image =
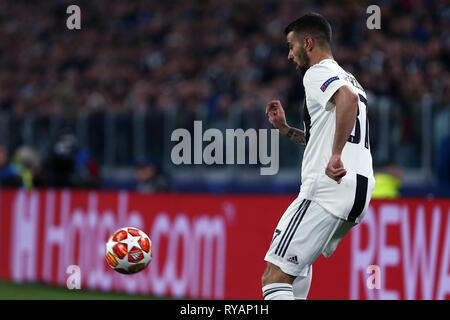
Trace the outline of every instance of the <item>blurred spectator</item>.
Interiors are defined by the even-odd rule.
[[[41,186],[42,182],[41,171],[41,155],[35,150],[31,147],[26,145],[18,148],[15,152],[12,159],[12,163],[17,169],[22,181],[22,186],[27,189],[32,189],[32,188]]]
[[[77,152],[77,146],[76,137],[69,131],[60,133],[53,145],[49,155],[45,162],[44,172],[45,178],[45,183],[47,187],[61,188],[74,186],[75,161]]]
[[[136,173],[135,189],[136,191],[146,193],[167,191],[168,187],[167,181],[163,173],[158,165],[154,162],[149,159],[144,157],[137,160],[135,164],[135,175]]]
[[[440,185],[450,189],[450,135],[449,135],[442,140],[438,148],[436,156],[436,170],[438,182]]]
[[[9,159],[9,152],[5,146],[0,145],[0,187],[22,187],[22,179],[19,171],[17,166],[10,164]]]
[[[94,188],[94,189],[99,187],[100,174],[99,169],[99,165],[97,161],[87,149],[82,149],[77,152],[75,157],[74,180],[73,186],[80,188]]]
[[[399,190],[402,184],[403,176],[403,170],[399,165],[392,161],[387,161],[380,165],[378,171],[377,169],[374,175],[376,182],[375,189],[372,196],[373,199],[391,199],[396,198],[400,196]]]

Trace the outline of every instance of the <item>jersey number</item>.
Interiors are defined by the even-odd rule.
[[[275,231],[275,235],[274,235],[272,240],[271,243],[272,245],[273,241],[277,238],[276,237],[280,235],[281,231],[282,230],[276,229]]]
[[[357,115],[355,127],[355,133],[354,135],[350,135],[347,141],[351,143],[359,144],[361,139],[361,127],[359,117],[360,112],[359,111],[359,106],[357,110]],[[365,148],[369,149],[369,143],[368,128],[369,126],[368,121],[368,117],[367,112],[368,114],[367,102],[366,98],[364,98],[360,93],[359,95],[359,100],[365,105],[366,109],[366,121],[365,125],[366,125],[365,135],[364,144]]]

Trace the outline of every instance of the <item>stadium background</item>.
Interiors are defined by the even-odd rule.
[[[450,291],[450,202],[450,147],[449,4],[444,1],[228,1],[1,1],[0,8],[0,228],[7,259],[0,267],[4,299],[31,292],[34,298],[45,297],[45,285],[36,290],[24,285],[12,290],[9,281],[20,283],[43,283],[65,287],[65,266],[73,264],[81,265],[84,289],[138,293],[157,297],[242,298],[260,299],[259,285],[264,263],[262,259],[279,216],[298,192],[302,149],[280,136],[280,170],[276,176],[260,176],[259,165],[175,165],[170,161],[171,134],[177,127],[193,131],[193,120],[201,120],[204,128],[271,129],[264,113],[266,103],[275,97],[282,101],[290,125],[301,127],[303,93],[299,76],[288,61],[283,29],[288,23],[307,11],[316,11],[328,18],[333,27],[334,59],[356,76],[368,93],[371,147],[382,196],[397,200],[375,200],[365,222],[347,237],[331,259],[318,261],[310,297],[316,299],[448,299]],[[130,221],[147,231],[154,242],[157,253],[149,268],[135,279],[110,273],[102,260],[102,246],[109,233]],[[366,290],[367,266],[380,265],[383,287],[379,290]],[[76,3],[81,9],[81,30],[66,29],[67,7]],[[381,9],[381,30],[368,30],[366,7],[376,3]]]

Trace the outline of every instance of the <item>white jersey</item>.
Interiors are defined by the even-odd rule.
[[[312,66],[306,71],[303,80],[305,91],[304,122],[307,145],[304,153],[302,165],[302,182],[300,190],[300,197],[314,201],[331,213],[342,219],[359,223],[365,214],[375,186],[369,142],[366,93],[357,81],[354,76],[344,70],[333,59],[324,59],[319,63]],[[338,89],[345,85],[352,89],[359,97],[359,106],[357,116],[353,130],[342,151],[341,157],[344,167],[347,171],[340,184],[330,178],[325,174],[325,170],[331,157],[336,125],[336,109],[334,104],[329,100]]]

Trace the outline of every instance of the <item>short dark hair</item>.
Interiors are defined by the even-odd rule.
[[[330,23],[321,15],[317,13],[309,13],[304,15],[296,20],[292,22],[285,28],[284,33],[286,35],[292,31],[300,33],[300,32],[305,33],[312,37],[318,44],[319,46],[327,48],[331,48],[331,42],[332,32]]]

